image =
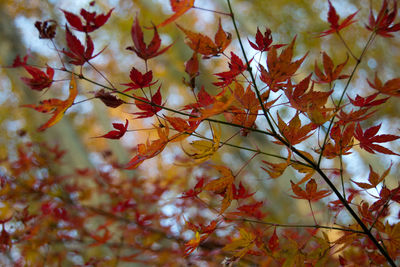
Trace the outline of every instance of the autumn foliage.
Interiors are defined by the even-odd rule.
[[[143,65],[133,65],[124,72],[125,79],[116,84],[107,79],[107,69],[103,70],[92,62],[109,48],[96,43],[95,34],[111,21],[116,10],[111,9],[99,14],[83,7],[79,14],[62,9],[67,24],[61,25],[54,20],[35,22],[39,38],[47,40],[58,56],[59,62],[38,66],[33,56],[18,56],[10,66],[16,73],[20,68],[24,89],[45,95],[59,84],[69,88],[65,99],[52,98],[33,103],[24,103],[20,108],[50,114],[36,130],[50,132],[72,107],[87,101],[97,101],[110,110],[121,110],[122,119],[109,125],[109,130],[90,137],[95,142],[116,142],[133,134],[138,123],[151,125],[146,140],[130,139],[134,146],[129,152],[131,157],[118,161],[105,157],[105,166],[81,169],[69,165],[68,174],[60,174],[55,166],[62,165],[66,151],[52,144],[52,140],[19,142],[15,157],[0,158],[5,170],[0,173],[0,251],[14,266],[55,266],[67,264],[82,266],[116,266],[123,263],[136,263],[142,266],[237,266],[395,266],[400,263],[400,219],[394,208],[400,204],[400,185],[388,186],[385,182],[395,164],[389,161],[383,172],[377,171],[372,158],[389,155],[398,162],[398,128],[388,132],[387,122],[378,116],[377,111],[400,96],[400,78],[383,79],[383,73],[372,72],[365,82],[370,90],[357,90],[353,81],[361,63],[368,59],[368,50],[378,38],[382,41],[398,39],[397,1],[382,0],[380,11],[370,7],[369,18],[360,17],[358,11],[344,17],[339,15],[335,2],[327,1],[328,8],[326,28],[311,38],[337,38],[348,52],[336,59],[326,51],[318,51],[320,56],[310,59],[311,52],[300,55],[295,51],[298,37],[289,35],[287,44],[274,41],[274,30],[261,25],[247,38],[240,38],[234,5],[228,0],[225,12],[195,6],[195,1],[169,0],[173,15],[162,19],[155,17],[141,22],[139,14],[133,15],[129,35],[131,44],[119,53],[140,59]],[[185,42],[191,54],[182,65],[181,83],[191,97],[178,107],[168,105],[172,98],[150,63],[161,58],[174,49],[175,42]],[[279,213],[281,202],[270,202],[268,195],[259,193],[257,189],[264,179],[275,184],[288,171],[292,171],[292,178],[280,182],[282,196],[295,205],[306,205],[302,224],[277,220],[273,212]],[[369,175],[361,182],[350,175],[344,162],[357,153],[370,153]],[[215,15],[214,29],[204,33],[179,21],[189,10]],[[354,52],[341,33],[359,25],[369,34],[360,53]],[[219,159],[228,147],[236,150],[236,154],[246,158],[238,165],[225,163]],[[170,27],[178,28],[181,39],[165,44],[159,33]],[[158,170],[157,178],[141,177],[139,171],[148,161],[153,171]],[[209,61],[220,61],[223,71],[206,68]],[[167,168],[155,158],[172,157],[173,165]],[[235,140],[250,140],[255,137],[262,141],[262,146]],[[207,84],[200,78],[206,74],[213,74],[213,80]],[[249,175],[252,164],[257,166],[257,177]],[[77,101],[77,96],[90,94],[86,101]],[[56,34],[65,41],[61,44],[54,42]]]

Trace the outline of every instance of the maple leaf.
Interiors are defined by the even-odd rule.
[[[235,200],[248,198],[252,196],[257,192],[249,193],[248,193],[246,189],[242,184],[242,182],[240,182],[238,188],[233,184],[233,199],[237,199]]]
[[[28,54],[24,56],[22,60],[21,59],[21,58],[18,54],[13,61],[13,63],[10,67],[10,68],[14,68],[24,66],[27,64],[27,59],[28,61],[29,54]]]
[[[271,32],[272,31],[268,28],[267,27],[264,34],[261,33],[261,32],[257,26],[257,32],[255,38],[256,43],[254,43],[249,40],[248,41],[250,45],[252,48],[261,52],[269,51],[271,47],[279,48],[280,47],[284,46],[283,44],[275,45],[271,46],[273,40]]]
[[[167,51],[172,45],[172,44],[160,50],[161,42],[158,32],[156,27],[154,27],[154,35],[151,41],[147,47],[146,43],[144,41],[143,31],[142,30],[137,17],[136,17],[131,29],[131,34],[133,45],[126,48],[126,49],[134,52],[141,58],[146,61],[151,58],[155,57]]]
[[[128,120],[126,119],[125,125],[121,123],[114,123],[112,124],[113,126],[116,130],[109,131],[109,132],[101,136],[96,137],[98,138],[102,138],[115,139],[119,139],[126,133],[128,125]]]
[[[263,163],[268,165],[268,169],[263,167],[260,167],[269,174],[270,178],[274,179],[280,177],[288,166],[288,162],[278,163],[272,163],[262,160]]]
[[[201,234],[208,234],[208,235],[214,232],[219,222],[218,220],[213,220],[207,225],[199,224],[195,224],[190,222],[186,222],[186,226],[191,230],[195,232],[199,232]]]
[[[306,185],[306,189],[304,190],[298,185],[294,183],[291,181],[292,192],[296,195],[291,197],[298,199],[303,199],[314,202],[326,197],[332,193],[328,190],[325,190],[317,191],[317,185],[314,179],[311,179]]]
[[[224,31],[221,24],[221,19],[219,19],[219,26],[214,38],[214,43],[209,37],[199,33],[195,33],[184,28],[177,24],[177,27],[185,33],[186,37],[186,42],[189,47],[194,51],[205,56],[215,56],[223,52],[230,43],[232,39],[232,35],[228,32]]]
[[[397,252],[400,245],[400,224],[399,222],[393,225],[391,225],[387,222],[386,221],[385,227],[385,231],[384,231],[388,237],[384,242],[386,247],[388,248],[388,252],[393,255],[397,255],[395,253]]]
[[[269,240],[267,245],[268,245],[269,250],[272,252],[279,251],[280,247],[279,249],[279,239],[276,233],[276,228],[275,228],[273,233]]]
[[[126,164],[125,169],[134,169],[138,167],[143,161],[154,157],[163,151],[169,141],[168,136],[169,132],[169,128],[167,127],[162,128],[158,127],[156,127],[159,138],[150,142],[151,141],[147,140],[146,144],[139,144],[137,147],[138,154],[133,158]]]
[[[370,173],[368,179],[369,183],[356,182],[352,180],[353,183],[357,184],[360,188],[367,189],[375,188],[378,184],[382,182],[389,173],[392,165],[390,165],[388,169],[384,171],[384,172],[380,177],[379,174],[374,171],[371,165],[369,165],[370,171]]]
[[[231,53],[230,63],[228,63],[230,71],[217,73],[214,75],[219,76],[218,79],[222,81],[213,83],[214,85],[223,87],[227,86],[233,82],[236,76],[242,73],[246,70],[246,66],[243,62],[237,55],[232,52]]]
[[[289,46],[284,49],[278,57],[276,47],[272,47],[268,53],[267,60],[267,69],[260,64],[259,66],[261,73],[260,79],[269,86],[270,90],[277,92],[281,87],[283,82],[287,81],[289,78],[293,76],[302,63],[306,57],[308,53],[301,58],[293,62],[292,63],[293,54],[293,50],[296,38],[296,36],[292,41]]]
[[[188,152],[184,151],[192,160],[193,161],[188,164],[193,165],[193,164],[197,165],[208,160],[209,159],[214,155],[219,148],[220,141],[221,135],[221,129],[219,126],[218,128],[212,127],[213,139],[212,141],[206,140],[197,140],[190,143],[191,147],[192,147],[192,151]]]
[[[235,106],[231,106],[228,111],[224,113],[225,118],[230,122],[241,125],[245,127],[250,128],[254,126],[258,115],[258,111],[260,110],[260,106],[259,102],[254,93],[251,89],[251,84],[244,90],[243,86],[240,83],[236,82],[234,84],[235,88],[233,93],[236,100],[240,107]],[[242,128],[240,132],[242,136],[246,136],[250,132],[248,129]]]
[[[200,244],[206,237],[207,236],[204,236],[200,237],[200,233],[198,232],[196,232],[194,239],[189,240],[186,244],[185,242],[185,256],[189,255],[190,254],[195,251]]]
[[[180,141],[191,135],[197,128],[200,124],[200,121],[195,121],[185,120],[181,118],[177,117],[172,117],[164,116],[164,117],[178,133],[170,138],[171,141],[174,142]]]
[[[78,93],[76,82],[74,75],[72,75],[71,80],[69,87],[69,95],[66,100],[54,99],[50,99],[41,101],[38,105],[22,105],[22,107],[26,107],[35,109],[37,111],[44,113],[52,113],[53,115],[47,122],[38,128],[38,131],[43,131],[48,128],[54,125],[59,121],[60,121],[64,114],[67,109],[72,105],[74,100]]]
[[[312,123],[302,126],[301,125],[301,121],[300,121],[298,113],[290,120],[288,124],[287,124],[280,118],[279,113],[277,113],[278,121],[278,127],[281,133],[285,138],[291,145],[295,145],[300,143],[308,138],[312,135],[311,131],[315,130],[316,126]],[[280,143],[279,141],[276,142]]]
[[[192,109],[195,111],[196,111],[200,108],[208,106],[214,103],[215,101],[215,97],[213,97],[209,94],[207,92],[204,88],[204,86],[202,86],[198,93],[196,97],[197,101],[197,103],[187,104],[189,105],[184,106],[183,110]]]
[[[6,230],[3,223],[3,225],[2,230],[0,234],[0,251],[3,253],[8,253],[12,246],[12,243],[11,236]]]
[[[329,6],[328,16],[327,19],[330,24],[330,29],[324,31],[320,33],[321,34],[317,37],[321,37],[326,36],[333,33],[337,33],[344,28],[356,22],[356,20],[352,20],[358,12],[358,11],[352,14],[347,17],[339,24],[339,20],[340,18],[332,4],[330,0],[328,0]]]
[[[151,117],[161,110],[163,108],[159,107],[160,105],[161,107],[162,97],[160,91],[161,86],[160,86],[155,94],[151,97],[151,101],[143,97],[138,96],[134,96],[139,99],[135,99],[135,105],[141,110],[143,110],[143,112],[137,112],[131,114],[139,115],[140,116],[136,118],[144,118]],[[143,100],[147,102],[140,101]],[[158,105],[158,106],[153,105],[155,104]],[[142,100],[137,100],[140,99]]]
[[[96,241],[88,246],[91,247],[92,247],[101,245],[105,243],[113,237],[112,233],[108,230],[107,226],[111,224],[111,222],[109,221],[102,225],[101,225],[98,227],[96,232],[98,233],[100,231],[104,230],[104,234],[102,236],[90,233],[89,234],[91,238],[95,240]]]
[[[387,134],[380,135],[376,135],[381,127],[381,124],[371,127],[364,132],[358,122],[355,132],[355,137],[360,143],[360,148],[364,149],[370,153],[375,154],[375,152],[378,152],[391,155],[396,155],[400,156],[399,154],[393,152],[387,148],[375,143],[383,143],[393,141],[399,139],[400,137],[398,136]]]
[[[340,124],[338,123],[331,128],[330,135],[331,139],[334,141],[334,145],[331,143],[327,143],[324,150],[323,155],[328,158],[333,158],[337,156],[350,154],[349,150],[353,147],[353,143],[354,143],[353,139],[355,127],[355,123],[351,123],[346,126],[342,131],[340,128]]]
[[[238,212],[232,212],[228,214],[233,215],[234,215],[242,217],[249,217],[247,216],[253,217],[259,220],[262,220],[267,214],[260,211],[261,206],[262,208],[263,202],[264,201],[261,201],[250,204],[242,205],[236,208],[240,211]]]
[[[99,28],[105,24],[111,15],[111,14],[114,9],[115,8],[113,8],[109,10],[107,14],[101,14],[97,15],[96,12],[88,12],[87,10],[83,9],[80,10],[80,14],[83,18],[85,22],[85,24],[83,24],[81,18],[75,14],[62,9],[61,9],[63,12],[67,21],[75,30],[87,33],[93,32],[95,30]]]
[[[70,63],[76,65],[82,65],[92,59],[96,57],[101,53],[105,50],[104,49],[95,55],[93,55],[94,47],[94,46],[93,42],[91,38],[87,33],[86,36],[86,50],[85,48],[80,41],[76,36],[72,34],[67,25],[66,28],[66,37],[67,45],[70,51],[65,51],[63,48],[62,53],[63,53],[70,58],[71,58]]]
[[[174,13],[174,14],[165,20],[161,23],[156,26],[158,28],[163,27],[169,24],[177,19],[182,15],[192,8],[194,5],[195,0],[170,0],[170,4]]]
[[[297,184],[299,185],[310,180],[313,175],[314,175],[315,171],[312,167],[304,166],[306,165],[296,163],[292,163],[291,166],[292,167],[297,171],[300,173],[306,174],[305,175]],[[308,156],[306,157],[313,161],[314,161],[313,157],[308,153],[304,151],[301,151],[302,154]]]
[[[33,78],[22,77],[21,80],[33,90],[41,91],[45,88],[50,87],[53,81],[54,71],[54,69],[48,66],[47,65],[46,73],[35,67],[30,66],[23,64],[25,65],[22,65],[25,69],[32,77]]]
[[[362,97],[357,94],[355,98],[353,99],[348,96],[350,102],[355,106],[363,108],[371,108],[371,107],[380,105],[386,102],[389,98],[389,97],[376,100],[373,100],[379,95],[379,91],[378,93],[373,94],[366,97]]]
[[[207,106],[204,108],[198,110],[198,112],[202,115],[198,117],[189,119],[196,121],[196,120],[201,121],[212,116],[214,116],[222,113],[228,110],[235,99],[233,94],[232,94],[225,88],[218,94],[214,97],[213,98],[212,104]]]
[[[243,257],[244,256],[254,247],[255,243],[256,236],[253,233],[249,232],[243,228],[239,228],[240,237],[236,239],[235,239],[230,243],[226,245],[223,249],[225,251],[235,251],[234,257],[239,258]]]
[[[341,79],[345,79],[349,77],[349,75],[340,75],[340,74],[347,63],[349,58],[348,55],[344,62],[338,65],[334,68],[334,65],[332,59],[324,52],[322,53],[323,59],[323,65],[325,73],[325,74],[321,71],[316,62],[315,63],[315,74],[317,77],[316,83],[331,83],[336,80]]]
[[[125,103],[126,102],[122,100],[113,95],[109,92],[106,92],[103,88],[95,93],[95,98],[99,98],[106,106],[113,108],[115,108]]]
[[[234,182],[235,177],[233,176],[232,171],[228,168],[224,166],[213,166],[222,176],[219,178],[211,181],[206,185],[204,186],[204,190],[211,191],[218,194],[224,194],[220,211],[221,215],[230,205],[233,199],[233,193],[232,186]]]
[[[382,84],[382,82],[377,75],[376,73],[375,76],[374,83],[371,82],[367,79],[368,84],[374,89],[379,91],[379,92],[383,94],[395,96],[400,97],[400,78],[397,78],[386,81],[385,84]]]
[[[151,70],[143,74],[135,68],[133,66],[130,72],[130,78],[132,82],[133,83],[126,83],[121,85],[125,85],[130,87],[126,89],[122,92],[124,92],[137,89],[142,88],[148,87],[153,85],[158,81],[152,82],[153,76],[153,75]]]
[[[314,91],[314,82],[309,90],[309,86],[311,79],[311,74],[310,74],[296,85],[293,87],[292,83],[288,79],[286,87],[285,94],[289,101],[292,107],[293,107],[299,111],[310,113],[308,112],[315,110],[319,112],[325,111],[330,109],[325,109],[324,107],[329,97],[333,92],[333,90],[326,92]]]
[[[348,124],[348,123],[352,122],[356,122],[365,120],[373,115],[376,111],[374,111],[368,112],[369,109],[360,109],[355,111],[353,109],[347,113],[345,111],[341,110],[337,116],[338,120],[339,119],[338,123],[342,125]]]
[[[187,190],[189,191],[184,192],[180,198],[193,198],[195,197],[202,192],[205,179],[204,177],[201,177],[196,184],[193,189]]]
[[[369,30],[375,32],[375,33],[384,37],[393,37],[392,32],[396,32],[400,30],[400,23],[392,25],[397,15],[397,1],[395,0],[393,2],[393,8],[391,13],[388,7],[388,2],[389,1],[385,0],[382,2],[382,6],[376,18],[375,18],[371,7],[370,11],[369,24],[365,26]]]
[[[39,38],[42,39],[52,39],[55,37],[56,33],[57,22],[54,20],[47,20],[43,22],[39,21],[36,21],[34,25],[36,27],[39,32]]]
[[[189,76],[192,79],[199,75],[199,63],[198,56],[196,51],[194,51],[192,56],[189,60],[185,62],[185,71]]]

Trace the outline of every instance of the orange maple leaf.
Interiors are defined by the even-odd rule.
[[[292,63],[293,54],[293,50],[296,37],[292,41],[290,45],[284,49],[278,57],[277,52],[277,47],[272,47],[268,53],[267,60],[267,69],[260,64],[261,75],[260,78],[263,82],[267,84],[272,91],[277,92],[281,87],[283,82],[287,81],[291,76],[293,76],[304,60],[308,53],[301,58],[293,62]]]
[[[379,91],[379,92],[383,94],[395,96],[400,97],[400,78],[390,79],[392,80],[387,81],[383,84],[379,77],[378,77],[376,73],[375,76],[374,83],[373,83],[368,80],[367,81],[370,86],[374,89]]]
[[[139,144],[137,147],[138,154],[128,162],[125,168],[126,169],[134,169],[138,167],[144,160],[152,158],[162,152],[170,140],[169,140],[168,136],[169,132],[169,128],[167,127],[162,128],[158,127],[157,126],[157,130],[159,138],[150,142],[151,141],[147,140],[146,144]]]
[[[290,120],[289,124],[287,124],[283,121],[279,115],[279,113],[277,113],[278,122],[278,126],[279,130],[288,142],[292,145],[298,144],[310,137],[312,135],[311,131],[312,131],[316,128],[314,124],[312,123],[302,126],[301,125],[301,121],[300,121],[298,113]],[[277,143],[281,144],[280,143],[279,140]]]
[[[367,189],[376,188],[377,185],[382,182],[389,173],[392,165],[390,165],[388,169],[387,168],[381,176],[379,176],[379,174],[374,171],[371,165],[369,165],[370,171],[370,173],[368,179],[369,183],[357,182],[350,180],[358,186],[364,189]]]
[[[334,68],[334,65],[332,60],[326,52],[322,52],[323,61],[323,65],[325,73],[325,74],[321,71],[317,64],[317,62],[315,62],[315,73],[318,78],[316,82],[319,83],[330,83],[338,79],[345,79],[349,77],[349,75],[340,75],[340,74],[347,63],[349,58],[348,55],[344,62],[338,65]]]
[[[230,43],[232,39],[231,33],[224,31],[221,24],[221,19],[219,19],[219,25],[213,41],[209,37],[199,33],[195,33],[191,31],[184,28],[177,24],[177,27],[185,33],[186,37],[186,42],[189,47],[194,51],[205,56],[214,56],[224,51]]]
[[[35,109],[37,111],[44,113],[52,113],[53,115],[47,122],[38,128],[38,131],[43,131],[48,128],[54,125],[59,121],[60,121],[66,111],[73,103],[78,93],[76,82],[74,75],[72,75],[71,81],[69,87],[69,96],[66,100],[54,99],[56,98],[40,101],[39,105],[31,105],[33,104],[26,105],[22,105],[22,107],[26,107]]]
[[[164,21],[156,26],[158,28],[163,27],[169,24],[177,19],[182,15],[192,8],[194,5],[194,1],[196,0],[170,0],[171,7],[174,14]]]
[[[221,214],[230,206],[231,202],[233,199],[233,189],[232,189],[235,178],[232,173],[232,171],[228,168],[224,166],[214,166],[214,168],[218,170],[218,171],[223,176],[210,182],[204,187],[204,190],[212,191],[215,193],[224,193],[224,198],[222,202],[220,213]]]
[[[317,191],[317,185],[314,179],[311,179],[306,185],[306,190],[303,190],[300,186],[296,184],[291,181],[292,192],[293,191],[295,195],[291,197],[299,199],[304,199],[310,201],[317,201],[331,194],[332,192],[325,190]]]

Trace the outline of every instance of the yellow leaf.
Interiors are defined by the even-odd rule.
[[[185,152],[193,161],[187,164],[182,164],[185,165],[196,165],[206,161],[212,157],[219,148],[221,134],[221,130],[220,126],[216,127],[218,128],[212,127],[213,131],[213,139],[212,141],[206,140],[200,140],[194,141],[190,144],[193,150],[189,152]]]
[[[240,236],[240,237],[229,244],[228,244],[222,249],[225,251],[235,251],[237,252],[233,255],[236,257],[240,258],[247,254],[248,251],[251,250],[254,245],[255,238],[254,234],[249,232],[242,228],[240,230],[239,228]]]

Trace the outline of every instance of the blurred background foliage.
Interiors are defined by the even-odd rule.
[[[31,141],[38,142],[45,141],[68,151],[62,165],[52,167],[59,173],[66,173],[72,168],[93,168],[105,169],[113,162],[124,164],[135,155],[136,144],[155,137],[155,132],[140,129],[152,128],[153,119],[133,120],[134,105],[124,105],[115,109],[106,108],[97,98],[72,107],[58,124],[42,133],[37,133],[36,128],[48,119],[45,115],[20,107],[20,105],[36,103],[40,100],[55,97],[66,98],[66,83],[61,81],[70,77],[64,73],[56,73],[56,80],[51,89],[45,92],[33,92],[22,83],[19,77],[28,75],[21,69],[0,68],[0,159],[16,157],[18,145]],[[56,42],[58,49],[65,47],[64,26],[66,22],[61,9],[76,13],[82,8],[103,13],[115,7],[108,24],[92,34],[96,52],[106,47],[105,51],[91,62],[119,88],[125,88],[119,84],[129,82],[129,71],[133,66],[142,71],[146,70],[143,61],[124,48],[132,44],[130,30],[134,19],[137,15],[141,25],[149,27],[166,19],[171,13],[168,0],[98,0],[94,7],[89,7],[89,1],[31,0],[8,1],[2,0],[0,7],[0,66],[10,66],[17,55],[30,54],[29,63],[42,67],[48,64],[54,68],[61,66],[56,52],[48,40],[40,40],[33,22],[40,20],[55,19],[58,23]],[[243,41],[250,57],[254,56],[253,66],[256,73],[258,61],[265,66],[265,55],[260,59],[248,45],[247,39],[253,40],[258,27],[263,32],[266,26],[271,29],[275,43],[287,44],[296,36],[295,58],[299,58],[310,52],[296,77],[299,81],[313,71],[315,63],[321,65],[321,51],[326,51],[337,65],[346,59],[347,50],[337,36],[333,35],[317,39],[318,33],[328,28],[326,21],[328,2],[323,0],[251,0],[231,0]],[[307,223],[312,222],[307,203],[289,198],[290,180],[300,179],[303,175],[288,169],[278,180],[273,180],[260,168],[262,159],[271,160],[267,157],[257,156],[240,176],[240,180],[250,186],[258,199],[265,200],[265,209],[269,214],[270,220],[285,223]],[[183,63],[191,57],[192,51],[185,45],[183,33],[173,23],[159,30],[164,46],[173,43],[172,47],[164,54],[149,61],[149,68],[162,86],[163,101],[167,106],[178,109],[185,104],[194,102],[191,91],[181,80],[187,79]],[[116,175],[121,179],[128,179],[133,175],[146,178],[142,180],[150,185],[155,182],[169,185],[172,198],[194,186],[196,175],[209,168],[206,163],[201,167],[181,167],[173,163],[185,156],[180,147],[186,144],[170,144],[161,156],[147,161],[136,171],[121,171]],[[348,93],[352,98],[357,94],[364,96],[373,92],[366,82],[366,78],[372,79],[377,71],[383,81],[397,77],[399,72],[400,56],[398,37],[385,39],[376,38],[350,87]],[[358,10],[357,23],[342,32],[344,38],[356,56],[360,54],[369,35],[364,26],[368,19],[370,4],[378,11],[382,1],[336,0],[332,2],[342,19]],[[345,157],[346,179],[366,179],[368,175],[368,164],[372,164],[379,174],[393,162],[391,174],[386,183],[393,186],[398,183],[399,161],[397,157],[382,155],[371,155],[356,148],[351,156]],[[242,57],[230,18],[226,16],[198,9],[192,9],[176,21],[179,25],[210,36],[215,35],[218,18],[221,17],[223,28],[234,35],[232,45],[225,51],[226,56],[232,51]],[[215,73],[227,70],[227,57],[222,56],[202,60],[197,86],[203,85],[209,93],[215,95],[220,90],[211,84],[217,81]],[[398,118],[400,107],[392,98],[368,120],[366,127],[383,122],[382,131],[399,134],[400,124]],[[214,163],[227,165],[236,171],[252,156],[252,152],[225,146],[212,158]],[[236,136],[229,141],[236,144],[286,156],[286,152],[270,142],[267,137],[251,133],[247,138]],[[121,140],[110,140],[95,138],[111,130],[111,122],[123,122],[126,118],[130,120],[129,131]],[[79,84],[79,95],[76,101],[89,100],[100,87],[81,80]],[[223,0],[196,0],[196,6],[228,13],[227,3]],[[103,84],[107,82],[86,64],[84,70],[84,75]],[[319,220],[328,222],[331,216],[325,206],[316,208]],[[229,139],[238,129],[222,126],[223,140]],[[286,106],[280,106],[279,113],[286,118],[290,118],[292,113]],[[356,61],[350,58],[344,72],[349,74]],[[315,138],[307,142],[308,148],[318,148]],[[333,160],[324,163],[326,167],[338,167],[338,162]],[[145,30],[145,41],[149,41],[153,34],[153,30]],[[339,91],[344,87],[344,82],[337,82],[334,89]],[[398,141],[391,150],[399,152]],[[200,131],[207,132],[209,127],[202,127]],[[346,223],[348,218],[345,216],[339,219]],[[320,91],[328,88],[316,85]],[[261,120],[257,126],[263,127]],[[334,93],[334,98],[341,95]]]

